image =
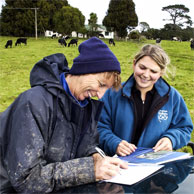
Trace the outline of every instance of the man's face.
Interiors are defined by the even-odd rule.
[[[114,76],[111,76],[108,80],[105,76],[104,73],[97,73],[95,74],[89,74],[80,76],[81,78],[81,82],[77,88],[75,90],[74,95],[77,99],[81,101],[85,99],[85,98],[92,97],[97,97],[98,99],[102,98],[102,97],[108,88],[112,87],[114,82]]]

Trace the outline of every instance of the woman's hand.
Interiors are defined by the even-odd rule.
[[[170,151],[172,151],[173,150],[172,145],[172,143],[170,139],[166,137],[162,138],[156,143],[156,144],[153,148],[155,152],[163,150]]]
[[[94,169],[96,180],[97,181],[102,180],[109,179],[118,174],[120,170],[120,168],[126,169],[128,168],[128,164],[127,163],[123,161],[118,158],[108,157],[103,158],[97,153],[95,154],[93,154],[94,164]]]
[[[116,151],[116,154],[121,156],[125,156],[130,154],[136,150],[136,146],[133,144],[126,142],[128,141],[122,140],[119,144]]]

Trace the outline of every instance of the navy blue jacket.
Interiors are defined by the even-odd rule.
[[[0,143],[1,149],[0,174],[1,192],[12,192],[16,191],[20,193],[46,193],[72,186],[93,182],[95,181],[93,161],[91,154],[95,153],[95,147],[98,143],[98,134],[96,129],[99,116],[103,103],[95,100],[88,99],[90,103],[85,107],[80,107],[71,96],[67,95],[60,83],[60,74],[63,72],[68,72],[67,62],[64,54],[55,54],[45,58],[37,63],[32,70],[30,77],[31,88],[20,95],[13,103],[0,117]],[[85,114],[89,118],[83,126],[83,121],[86,121]]]

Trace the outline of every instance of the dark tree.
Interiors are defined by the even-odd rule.
[[[159,37],[163,39],[161,36],[160,31],[159,29],[149,28],[145,33],[144,31],[144,36],[145,34],[146,38],[150,39],[154,39],[159,38]]]
[[[167,24],[164,26],[165,27],[161,29],[161,33],[162,39],[165,39],[170,40],[174,37],[180,37],[181,32],[181,28],[177,25],[173,24]]]
[[[9,0],[5,0],[5,6],[3,6],[1,16],[1,33],[3,33],[3,35],[22,36],[30,35],[34,34],[34,10],[30,9],[36,7],[36,1],[32,1],[22,0],[24,1],[18,0],[13,1]]]
[[[96,14],[97,13],[90,13],[90,19],[88,20],[89,30],[88,32],[90,37],[93,36],[98,36],[99,32],[97,31],[98,27],[98,26],[97,22],[98,18]]]
[[[189,14],[189,9],[183,5],[182,4],[179,4],[175,5],[170,5],[162,8],[162,11],[167,11],[170,15],[170,19],[163,19],[165,20],[172,21],[173,24],[182,27],[184,26],[184,24],[191,26],[192,25],[192,21],[190,16],[187,15],[188,12]]]
[[[69,6],[65,6],[57,12],[54,16],[55,30],[59,32],[59,33],[66,34],[71,34],[72,31],[74,31],[78,32],[83,30],[85,20],[85,16],[79,11],[79,9]]]
[[[68,4],[67,0],[46,0],[48,1],[42,0],[5,0],[5,6],[2,7],[1,18],[0,22],[1,30],[1,35],[22,36],[34,36],[35,32],[35,10],[30,8],[39,8],[37,12],[37,16],[38,30],[39,33],[42,32],[47,29],[49,30],[53,29],[54,26],[53,21],[53,15],[64,6],[67,6]]]
[[[47,20],[48,18],[48,23],[45,23],[48,25],[47,29],[49,30],[53,30],[55,26],[53,20],[54,20],[53,16],[65,6],[68,6],[69,5],[67,0],[46,0],[48,1],[43,0],[39,0],[39,4],[41,3],[44,7],[43,6],[44,14],[41,14],[42,10],[41,8],[40,12],[41,16],[42,17],[46,18],[44,16],[46,15]]]
[[[126,37],[127,33],[127,29],[131,29],[131,27],[136,27],[138,24],[138,18],[135,11],[135,5],[132,0],[111,0],[109,4],[109,8],[108,9],[107,14],[103,20],[103,25],[110,31],[115,31],[119,37]]]

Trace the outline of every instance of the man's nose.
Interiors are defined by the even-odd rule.
[[[101,99],[105,93],[107,89],[102,89],[96,93],[98,94],[97,95],[98,99]]]
[[[100,99],[103,97],[104,93],[97,92],[97,98]]]

